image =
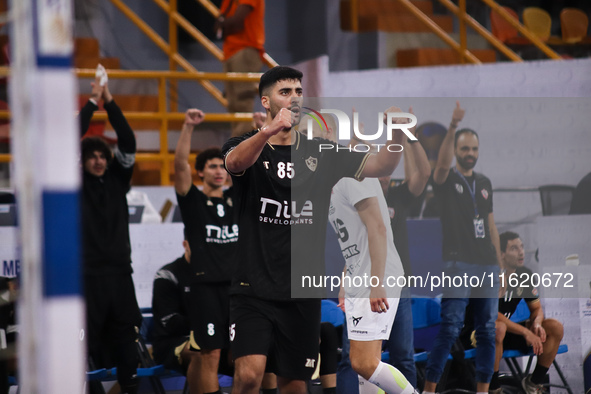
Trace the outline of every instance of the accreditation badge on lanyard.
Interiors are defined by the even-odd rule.
[[[463,181],[467,187],[471,196],[473,204],[474,210],[474,216],[473,221],[475,238],[485,238],[485,234],[484,221],[479,215],[478,209],[475,196],[475,177],[472,183],[472,188],[469,184],[465,177],[460,172],[459,173],[456,168],[452,169],[458,174]]]

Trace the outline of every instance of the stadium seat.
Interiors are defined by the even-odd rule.
[[[506,20],[498,13],[494,10],[491,10],[490,16],[491,24],[491,30],[493,35],[498,39],[504,43],[510,43],[510,41],[518,37],[518,30]],[[505,11],[511,15],[516,21],[519,21],[519,18],[516,12],[512,9],[508,7],[502,7]]]
[[[140,378],[148,378],[152,387],[152,392],[156,394],[165,394],[166,392],[160,378],[183,377],[179,372],[167,370],[163,365],[157,365],[154,361],[150,353],[148,346],[152,341],[153,318],[151,308],[140,308],[143,317],[141,326],[138,330],[137,349],[139,357],[140,366],[137,370],[137,376]],[[113,381],[117,379],[117,368],[112,368],[108,369],[103,368],[86,372],[86,379],[89,383],[94,382]],[[188,394],[188,386],[185,384],[184,394]]]
[[[535,356],[532,351],[525,353],[518,350],[505,350],[503,353],[503,359],[505,359],[513,377],[518,381],[520,381],[529,374]],[[553,364],[562,382],[562,385],[552,384],[547,385],[550,387],[562,388],[566,390],[569,394],[573,394],[572,390],[560,368],[555,359]],[[521,357],[529,357],[527,365],[525,370],[522,369],[517,359]],[[568,352],[568,346],[565,344],[560,344],[557,354],[562,354]]]
[[[582,41],[587,36],[587,32],[589,21],[587,14],[581,10],[574,8],[564,8],[560,14],[560,19],[562,36],[562,40],[566,43],[576,43]]]
[[[575,187],[568,185],[544,185],[539,187],[543,216],[564,215],[568,215]]]
[[[525,352],[525,353],[518,350],[504,350],[503,356],[511,372],[511,376],[516,382],[520,382],[523,378],[529,374],[533,361],[534,356],[533,351]],[[510,320],[517,323],[525,321],[529,318],[530,312],[526,302],[523,298],[518,305],[516,311],[511,316]],[[562,385],[558,385],[550,384],[551,387],[563,388],[567,390],[569,394],[573,393],[561,370],[554,359],[553,364],[562,382]],[[529,357],[526,369],[522,370],[521,366],[517,359],[519,357]],[[565,344],[560,344],[557,354],[562,354],[568,352],[568,346]]]
[[[331,300],[323,299],[321,302],[321,322],[327,322],[331,324],[336,327],[343,325],[345,317],[344,312],[339,308],[335,302]]]
[[[523,12],[523,22],[526,28],[529,30],[539,38],[544,41],[546,41],[550,38],[551,30],[551,26],[552,22],[551,17],[548,12],[540,8],[536,7],[526,7]]]

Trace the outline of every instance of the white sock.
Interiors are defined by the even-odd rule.
[[[359,394],[384,394],[384,391],[382,390],[377,386],[371,383],[365,379],[360,375],[358,375],[359,385]]]
[[[478,392],[475,394],[489,394],[486,392]]]
[[[435,392],[423,391],[422,394],[435,394]]]
[[[378,366],[370,378],[369,381],[377,386],[389,394],[410,394],[415,393],[415,389],[408,381],[400,371],[391,365],[383,362],[380,362]]]

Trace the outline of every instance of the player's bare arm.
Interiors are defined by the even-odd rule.
[[[381,149],[378,153],[369,157],[365,166],[361,174],[361,177],[379,177],[391,175],[395,168],[396,168],[402,157],[403,151],[397,152],[391,152],[387,149]],[[392,133],[392,140],[387,142],[387,144],[396,144],[401,145],[405,137],[404,133],[399,130],[397,130]],[[384,113],[384,122],[386,122],[388,113],[403,112],[399,107],[389,107]],[[408,123],[407,118],[394,118],[393,123],[400,124]]]
[[[411,142],[407,140],[404,146],[404,157],[405,179],[408,185],[409,191],[415,196],[419,196],[423,191],[428,181],[431,174],[431,170],[426,153],[419,141]],[[416,126],[408,130],[413,134],[416,136]],[[409,113],[414,114],[411,107],[409,109]]]
[[[379,283],[374,287],[372,286],[370,290],[370,302],[372,312],[382,313],[387,311],[389,307],[385,289],[382,285],[385,272],[385,267],[387,255],[387,231],[381,213],[377,197],[371,197],[358,202],[355,206],[362,222],[366,226],[371,263],[371,276],[379,278]]]
[[[270,138],[287,129],[291,129],[292,121],[292,112],[286,108],[282,108],[273,119],[265,123],[258,133],[243,141],[226,155],[225,164],[228,171],[234,174],[240,174],[254,164],[258,158],[264,147]]]
[[[544,320],[544,316],[542,306],[540,301],[537,298],[535,301],[528,303],[528,307],[530,310],[530,323],[531,321],[530,329],[533,333],[539,337],[543,344],[546,340],[546,332],[542,325]]]
[[[498,316],[497,321],[501,322],[505,324],[507,328],[507,332],[523,336],[529,346],[532,346],[534,354],[539,355],[543,352],[543,344],[540,338],[536,335],[530,330],[522,325],[514,322],[509,319],[505,316],[499,312]]]
[[[454,155],[454,136],[459,124],[463,119],[465,112],[465,110],[460,107],[459,101],[457,101],[452,115],[452,119],[448,128],[447,133],[442,143],[439,151],[438,158],[434,172],[433,179],[436,184],[443,184],[446,180],[449,173]]]
[[[190,153],[191,141],[192,134],[196,126],[202,122],[204,118],[204,112],[198,109],[189,109],[186,112],[184,121],[176,148],[175,153],[174,167],[175,169],[175,190],[179,195],[184,196],[188,193],[192,184],[191,167],[188,162]]]

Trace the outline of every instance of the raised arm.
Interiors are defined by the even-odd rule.
[[[381,147],[378,153],[369,157],[361,174],[361,177],[379,177],[391,175],[402,157],[403,151],[396,152],[397,149],[393,148],[391,153],[386,147]],[[405,136],[401,130],[394,130],[391,141],[387,141],[386,145],[396,144],[401,145]],[[389,112],[403,112],[399,107],[391,107],[384,112],[384,119],[386,119]],[[398,118],[393,121],[398,124],[407,123],[406,118]]]
[[[410,192],[415,196],[419,196],[423,191],[428,181],[431,174],[431,170],[426,153],[422,146],[418,141],[413,141],[408,138],[404,146],[404,157],[405,179],[408,185]],[[412,134],[416,136],[416,126],[410,129]],[[408,112],[413,113],[412,108],[410,108]]]
[[[447,133],[441,145],[438,156],[438,159],[434,170],[433,179],[436,184],[443,184],[446,180],[449,173],[454,155],[454,142],[455,132],[457,129],[459,123],[464,117],[465,110],[460,107],[459,101],[457,101]]]
[[[135,154],[136,150],[136,140],[133,131],[129,125],[121,110],[115,102],[107,84],[105,84],[102,96],[104,103],[104,107],[107,112],[109,121],[116,133],[118,141],[117,146],[120,152],[127,154]]]
[[[272,121],[267,120],[268,122],[262,127],[258,133],[243,141],[227,154],[225,158],[225,165],[227,170],[233,174],[239,174],[243,172],[255,163],[263,149],[265,145],[271,137],[286,129],[290,129],[292,125],[291,121],[292,117],[292,112],[286,108],[282,108]]]
[[[104,87],[100,85],[100,77],[95,77],[95,81],[91,83],[92,88],[91,95],[88,101],[85,105],[80,111],[79,116],[80,130],[81,136],[84,136],[88,130],[93,114],[98,108],[98,104],[101,99],[103,95]]]
[[[179,139],[176,146],[174,163],[175,173],[174,182],[175,186],[175,190],[179,195],[184,196],[188,193],[191,187],[192,183],[191,168],[188,161],[190,153],[192,134],[196,126],[202,122],[204,118],[204,113],[198,109],[189,109],[186,112]]]
[[[387,255],[387,235],[386,228],[381,213],[377,197],[370,197],[358,202],[355,206],[362,222],[365,226],[367,231],[368,243],[371,261],[371,276],[379,278],[378,286],[370,288],[370,302],[372,312],[385,312],[381,306],[384,305],[389,309],[385,288],[382,287],[385,271],[385,267]]]

